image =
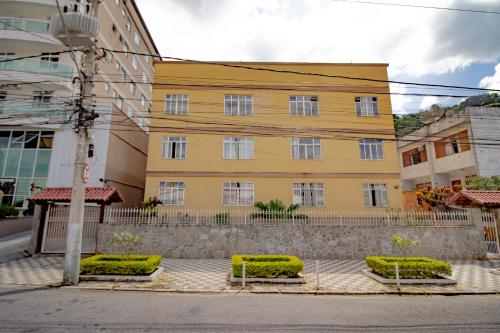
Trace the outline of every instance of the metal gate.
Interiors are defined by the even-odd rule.
[[[496,254],[500,254],[500,247],[495,215],[490,212],[482,212],[482,216],[484,235],[484,239],[487,245],[488,249],[488,253]]]
[[[69,206],[50,206],[47,212],[43,237],[41,253],[64,253],[66,249],[67,229],[69,213]],[[85,209],[84,222],[82,236],[82,253],[95,253],[96,248],[100,209],[99,207],[87,206]]]

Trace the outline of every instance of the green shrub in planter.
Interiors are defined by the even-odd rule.
[[[241,278],[242,276],[242,270],[243,260],[246,264],[246,277],[251,278],[277,278],[281,277],[296,278],[300,272],[302,272],[304,267],[303,262],[295,256],[279,255],[232,255],[232,268],[234,277]]]
[[[3,218],[11,216],[18,216],[19,212],[14,206],[13,206],[4,205],[0,206],[0,218]]]
[[[441,275],[446,275],[450,276],[452,274],[451,265],[445,262],[425,257],[393,257],[373,256],[369,256],[365,258],[367,266],[372,269],[373,272],[385,278],[396,279],[395,262],[398,261],[399,275],[401,279],[430,279],[438,277]]]
[[[90,275],[148,275],[154,272],[161,265],[162,256],[156,255],[96,255],[83,259],[80,264],[81,266],[81,274]]]

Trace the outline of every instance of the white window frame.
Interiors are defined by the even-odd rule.
[[[162,159],[186,159],[187,140],[186,136],[170,136],[162,138]]]
[[[355,104],[356,114],[359,116],[378,116],[379,114],[378,101],[378,97],[376,96],[359,96],[355,97]]]
[[[139,61],[137,56],[135,54],[132,58],[132,66],[136,71],[138,68]]]
[[[137,111],[129,104],[128,103],[127,112],[127,116],[130,118],[132,118],[134,114]]]
[[[358,140],[359,145],[360,157],[361,160],[384,160],[383,144],[383,140],[376,138],[362,138]]]
[[[135,93],[137,89],[137,86],[136,82],[132,81],[129,84],[129,90],[132,94],[136,94]]]
[[[364,203],[365,207],[371,207],[375,208],[380,207],[388,207],[388,189],[386,183],[363,183],[363,195]]]
[[[225,94],[224,97],[224,115],[237,116],[249,116],[253,114],[253,95],[241,95]]]
[[[305,183],[294,183],[292,188],[293,202],[294,204],[298,204],[305,207],[324,207],[324,183],[311,183],[307,182]]]
[[[141,38],[139,34],[137,33],[139,32],[135,32],[134,36],[134,40],[137,46],[139,46],[141,43]]]
[[[127,74],[123,67],[121,67],[119,71],[120,79],[120,81],[125,82],[126,80]]]
[[[319,97],[317,96],[293,95],[289,96],[290,112],[291,115],[300,116],[319,116]]]
[[[165,105],[164,110],[165,114],[174,115],[188,115],[189,99],[189,95],[185,94],[165,94]]]
[[[182,181],[174,182],[160,181],[159,186],[159,199],[163,205],[177,205],[179,206],[184,205],[185,189],[185,183]]]
[[[297,160],[321,160],[321,140],[318,138],[311,138],[291,137],[291,147],[292,159]]]
[[[37,107],[45,108],[50,106],[52,102],[52,98],[54,95],[54,91],[49,91],[42,90],[38,91],[33,91],[33,95],[32,100],[33,100],[33,104]]]
[[[223,142],[223,159],[232,160],[250,160],[254,158],[254,142],[252,137],[224,137]]]
[[[222,185],[222,206],[253,206],[255,201],[254,182],[224,182]],[[243,191],[250,195],[250,200],[244,202],[241,195]],[[224,195],[229,191],[229,196]]]

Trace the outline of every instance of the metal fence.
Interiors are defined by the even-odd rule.
[[[367,226],[431,226],[454,227],[473,226],[473,221],[469,210],[458,210],[443,212],[401,211],[383,211],[379,210],[367,211],[337,211],[300,209],[294,212],[282,211],[260,211],[256,209],[178,209],[171,207],[159,206],[151,209],[127,208],[114,208],[108,207],[105,212],[104,223],[125,224],[212,225],[305,225],[346,226],[356,225]]]
[[[482,216],[484,235],[484,241],[487,243],[488,253],[496,254],[500,254],[500,246],[495,216],[492,212],[482,212]]]

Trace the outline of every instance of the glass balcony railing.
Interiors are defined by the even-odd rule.
[[[61,64],[56,62],[38,60],[24,59],[17,60],[2,62],[0,62],[0,70],[6,71],[10,71],[25,72],[33,74],[42,74],[58,76],[65,77],[73,77],[74,71],[73,67],[68,65]],[[0,57],[0,60],[5,60],[9,58],[4,57]]]
[[[8,118],[11,116],[41,117],[51,117],[62,116],[66,114],[67,108],[63,106],[50,104],[51,103],[37,103],[29,101],[24,102],[0,102],[0,119],[4,118]],[[18,119],[16,117],[12,119]]]
[[[37,33],[49,33],[49,23],[46,21],[31,20],[19,18],[4,17],[0,17],[0,30],[13,30],[30,32]]]

